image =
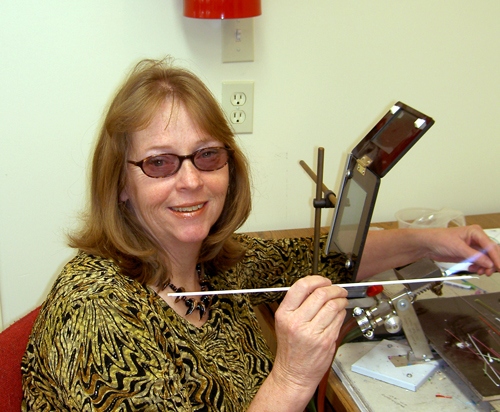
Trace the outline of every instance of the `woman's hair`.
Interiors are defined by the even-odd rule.
[[[126,183],[126,164],[133,133],[147,128],[158,109],[170,98],[174,104],[182,103],[199,129],[232,150],[229,162],[229,185],[223,210],[201,247],[199,262],[205,262],[209,267],[222,269],[231,267],[243,257],[244,251],[232,235],[247,219],[251,209],[251,193],[247,160],[235,141],[234,135],[217,101],[201,80],[188,70],[173,66],[169,58],[160,61],[146,60],[139,62],[120,88],[112,101],[101,128],[93,157],[91,173],[90,204],[83,218],[83,225],[81,230],[69,236],[69,245],[89,253],[112,259],[121,267],[123,273],[143,283],[160,285],[167,275],[165,261],[166,257],[160,246],[140,223],[129,205],[119,200]]]

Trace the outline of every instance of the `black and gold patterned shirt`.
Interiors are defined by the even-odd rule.
[[[109,260],[80,252],[62,271],[43,306],[33,329],[22,364],[24,397],[23,411],[212,411],[241,412],[247,408],[272,367],[273,357],[264,340],[251,306],[278,299],[278,294],[223,295],[215,297],[206,323],[200,329],[177,314],[151,289],[121,274],[118,266]],[[246,258],[228,271],[206,274],[215,290],[289,286],[297,279],[311,273],[312,239],[261,240],[243,235],[236,236],[247,248]],[[335,256],[322,257],[320,266],[334,282],[343,280],[340,259]]]

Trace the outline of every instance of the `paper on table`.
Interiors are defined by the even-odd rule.
[[[351,366],[352,371],[367,376],[410,390],[415,391],[436,371],[439,366],[439,361],[435,360],[419,364],[397,367],[391,362],[390,358],[396,356],[407,355],[411,349],[410,346],[397,342],[386,340],[382,340],[378,345]]]

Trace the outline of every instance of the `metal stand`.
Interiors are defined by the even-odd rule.
[[[321,208],[331,208],[335,207],[336,198],[333,192],[328,189],[323,183],[324,153],[324,148],[320,147],[318,149],[317,172],[316,176],[304,161],[300,161],[300,164],[313,180],[316,184],[316,197],[313,201],[313,205],[315,209],[314,240],[312,275],[318,275],[319,258],[320,252],[319,247],[321,232]],[[323,191],[325,195],[323,198]]]

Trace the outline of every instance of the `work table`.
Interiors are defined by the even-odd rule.
[[[335,411],[356,412],[360,410],[357,406],[347,388],[332,369],[329,378],[327,392],[327,399]],[[276,305],[261,305],[256,310],[264,335],[272,351],[276,351],[276,338],[274,330],[274,318],[273,314],[277,307]],[[254,232],[248,233],[249,235],[265,239],[291,238],[296,237],[313,236],[313,228],[301,228],[299,229],[271,230]],[[466,222],[468,225],[477,224],[485,229],[500,228],[500,213],[490,213],[492,214],[471,215],[466,217]],[[372,223],[372,226],[384,229],[397,229],[398,225],[397,222],[383,222],[381,223]],[[323,227],[320,233],[328,233],[329,227]],[[497,401],[492,403],[492,407],[497,407]]]

